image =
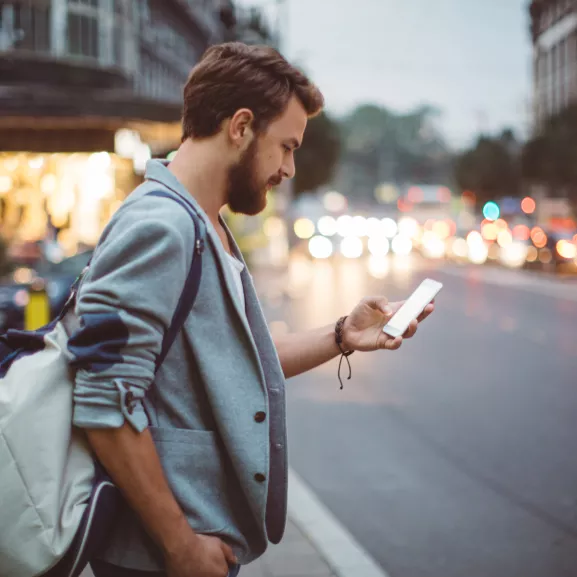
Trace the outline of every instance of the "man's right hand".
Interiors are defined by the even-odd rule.
[[[228,577],[230,566],[238,563],[238,562],[231,548],[220,539],[216,537],[201,535],[195,535],[193,540],[188,546],[166,556],[166,566],[168,577]]]

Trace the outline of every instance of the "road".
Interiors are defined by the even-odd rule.
[[[399,351],[352,355],[353,378],[339,391],[335,361],[288,383],[288,420],[291,465],[336,516],[392,577],[577,577],[577,459],[575,449],[577,433],[577,283],[550,280],[524,273],[481,267],[460,268],[417,260],[390,262],[380,281],[368,275],[366,262],[307,265],[303,259],[292,262],[290,275],[261,282],[266,313],[274,330],[303,329],[333,322],[366,294],[386,294],[391,300],[402,299],[427,275],[442,281],[446,287],[438,297],[436,312]]]

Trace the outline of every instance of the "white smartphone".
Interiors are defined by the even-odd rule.
[[[396,312],[383,329],[384,332],[393,338],[401,336],[405,333],[409,326],[410,322],[418,317],[431,302],[443,287],[442,283],[431,279],[425,279],[406,301],[400,309]]]

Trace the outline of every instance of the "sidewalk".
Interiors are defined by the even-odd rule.
[[[278,546],[270,545],[264,556],[254,563],[242,569],[239,577],[334,577],[335,575],[318,552],[292,521],[289,520],[283,540]]]
[[[288,521],[284,538],[281,544],[277,546],[271,545],[263,557],[249,566],[243,567],[240,573],[240,577],[334,577],[335,575],[320,555],[292,521]],[[86,570],[81,577],[93,577],[92,571]]]

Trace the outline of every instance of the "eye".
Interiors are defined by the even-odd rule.
[[[291,147],[287,145],[283,145],[283,149],[287,152],[289,153],[293,151],[292,150]]]

